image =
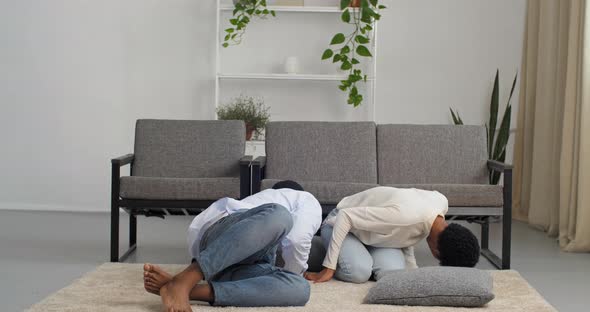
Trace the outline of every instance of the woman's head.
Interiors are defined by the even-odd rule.
[[[278,182],[277,183],[273,185],[272,189],[282,189],[286,188],[295,190],[300,191],[304,191],[303,187],[298,183],[294,181],[290,180],[286,180]]]
[[[478,262],[480,255],[480,247],[477,239],[471,231],[465,227],[458,224],[452,223],[447,226],[439,235],[437,244],[438,258],[441,266],[449,266],[474,267]]]

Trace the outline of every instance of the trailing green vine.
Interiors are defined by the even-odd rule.
[[[265,18],[269,15],[275,16],[275,12],[267,8],[266,0],[239,0],[235,2],[235,7],[233,11],[233,16],[230,20],[231,27],[226,29],[225,32],[224,43],[221,45],[226,48],[231,45],[238,45],[241,41],[242,37],[245,32],[247,26],[253,17]]]
[[[333,63],[340,63],[340,70],[348,70],[348,76],[346,80],[342,80],[339,88],[343,91],[348,92],[349,97],[347,102],[355,107],[359,106],[363,100],[363,96],[359,91],[356,84],[361,81],[367,82],[367,77],[357,65],[361,63],[358,57],[373,57],[367,45],[371,43],[371,32],[374,28],[375,22],[379,20],[381,16],[378,11],[387,8],[383,5],[379,5],[379,0],[360,0],[360,8],[350,8],[351,0],[341,0],[340,7],[343,11],[341,15],[341,20],[347,24],[353,25],[354,31],[348,35],[341,33],[335,34],[330,43],[331,46],[340,46],[337,48],[329,48],[324,51],[322,56],[322,60],[331,59]]]

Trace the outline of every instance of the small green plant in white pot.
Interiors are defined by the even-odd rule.
[[[249,96],[241,95],[238,97],[234,98],[227,104],[217,109],[218,120],[243,120],[246,124],[246,140],[251,140],[253,133],[255,132],[259,135],[266,125],[270,118],[269,107],[265,106],[263,98],[257,98]]]

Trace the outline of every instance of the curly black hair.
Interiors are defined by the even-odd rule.
[[[438,241],[438,245],[440,265],[445,266],[474,267],[478,262],[480,255],[480,247],[477,239],[471,231],[465,227],[458,224],[452,223],[445,228],[440,235]]]
[[[281,189],[286,188],[295,190],[300,191],[304,191],[303,187],[298,183],[294,181],[290,180],[285,180],[283,181],[278,182],[271,188],[276,189]]]

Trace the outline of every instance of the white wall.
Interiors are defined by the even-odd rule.
[[[214,1],[175,0],[0,0],[0,141],[2,145],[0,160],[0,208],[21,209],[107,210],[110,186],[110,158],[132,151],[134,121],[138,118],[165,118],[194,119],[212,115],[213,108],[207,104],[213,102],[214,46],[215,23],[212,17],[216,7]]]
[[[106,211],[109,205],[110,175],[109,158],[132,151],[134,121],[138,118],[208,119],[214,115],[215,0],[0,0],[0,173],[0,209],[45,209]],[[495,69],[500,67],[504,99],[513,73],[520,67],[525,0],[384,0],[389,7],[385,13],[379,31],[377,122],[416,123],[449,123],[448,106],[459,108],[466,123],[481,124],[485,119]],[[344,104],[345,97],[336,90],[331,98],[321,91],[333,92],[335,85],[269,85],[261,87],[247,83],[235,83],[222,86],[230,92],[260,92],[266,97],[276,119],[355,119],[366,112],[366,106],[357,112]],[[294,28],[285,36],[306,36],[296,32],[310,26],[329,33],[335,25],[331,20],[302,23],[292,16],[277,25]],[[256,36],[272,30],[267,22],[252,25],[244,48],[267,44]],[[242,57],[253,61],[265,56],[247,51]],[[326,39],[316,38],[312,49],[322,49]],[[315,56],[301,51],[303,61],[315,62]],[[307,96],[303,102],[297,94]],[[340,102],[328,102],[334,97]]]

